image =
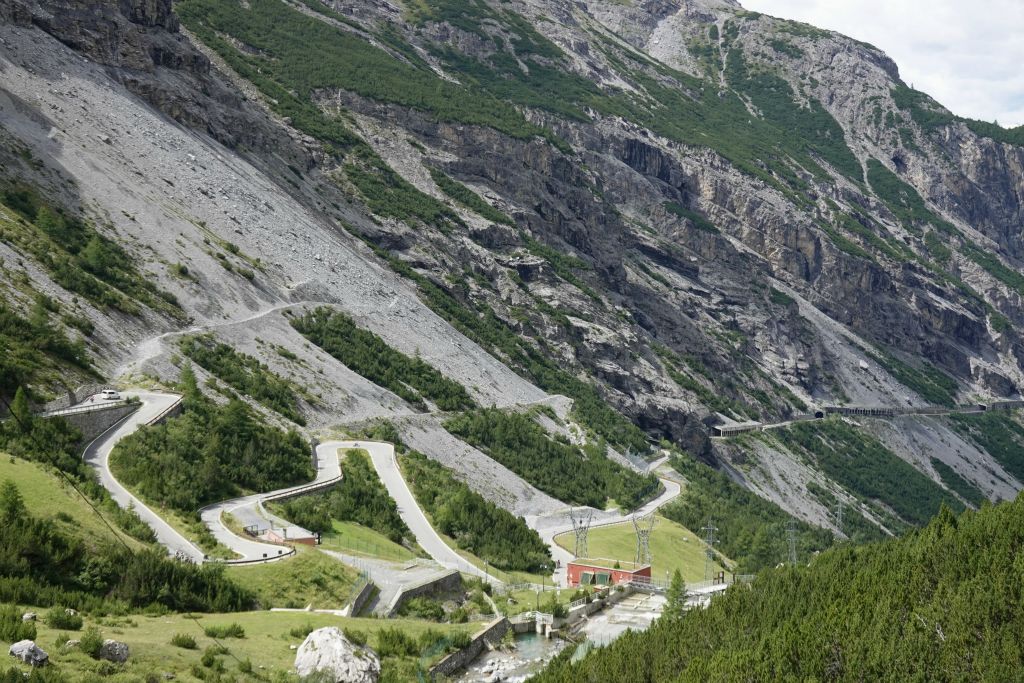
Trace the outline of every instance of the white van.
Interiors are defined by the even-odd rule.
[[[101,400],[120,400],[121,398],[119,393],[115,390],[108,389],[102,391],[100,395]]]

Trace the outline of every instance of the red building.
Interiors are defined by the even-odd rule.
[[[567,582],[570,587],[577,587],[581,585],[613,585],[621,583],[628,583],[635,580],[644,581],[651,581],[651,565],[641,565],[635,566],[631,563],[618,563],[601,560],[577,559],[567,564]]]

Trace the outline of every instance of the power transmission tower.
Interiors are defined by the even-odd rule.
[[[789,554],[789,561],[791,565],[795,565],[797,561],[796,536],[796,524],[795,520],[790,520],[787,525],[787,535]]]
[[[837,501],[837,527],[841,536],[843,533],[843,502],[841,499]]]
[[[656,513],[652,512],[644,516],[633,516],[632,520],[637,536],[637,548],[636,552],[635,565],[639,566],[644,565],[649,565],[652,561],[649,542],[651,533],[655,525],[656,519]]]
[[[587,536],[593,515],[593,510],[588,508],[581,508],[578,510],[570,508],[569,512],[576,538],[575,549],[575,556],[579,559],[588,557]]]
[[[709,519],[707,523],[701,530],[705,533],[706,553],[705,563],[704,580],[707,581],[709,577],[710,567],[714,557],[713,547],[715,543],[715,533],[718,529],[714,525],[713,519]]]

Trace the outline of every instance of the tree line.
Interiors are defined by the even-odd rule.
[[[297,396],[292,384],[269,370],[267,366],[254,357],[237,351],[229,345],[217,342],[210,334],[185,337],[179,343],[182,352],[194,362],[232,387],[299,425],[305,426],[306,422],[299,410]]]
[[[417,501],[431,517],[435,527],[455,540],[458,545],[499,569],[542,573],[551,570],[550,552],[537,533],[526,524],[525,520],[488,501],[456,478],[448,469],[416,450],[406,450],[401,460],[406,478]]]

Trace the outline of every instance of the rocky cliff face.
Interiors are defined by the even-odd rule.
[[[745,11],[732,0],[643,2],[538,0],[414,3],[339,0],[298,3],[211,0],[94,2],[15,0],[0,7],[4,21],[50,34],[177,123],[238,153],[308,215],[280,222],[252,199],[252,212],[235,212],[237,202],[202,218],[205,226],[266,250],[263,229],[281,238],[276,250],[322,235],[351,244],[363,260],[395,270],[418,287],[430,307],[494,357],[548,393],[562,393],[578,379],[654,438],[665,438],[714,463],[707,426],[725,420],[778,421],[821,404],[926,404],[1016,394],[1024,378],[1022,240],[1024,157],[1019,134],[959,119],[901,82],[896,65],[877,49],[834,33]],[[337,261],[326,271],[281,268],[273,285],[230,284],[255,300],[309,296],[343,300]],[[175,200],[209,208],[229,191],[207,186],[198,197],[175,185]],[[314,248],[307,257],[326,264],[332,255]],[[258,252],[267,262],[284,261],[277,252]]]

